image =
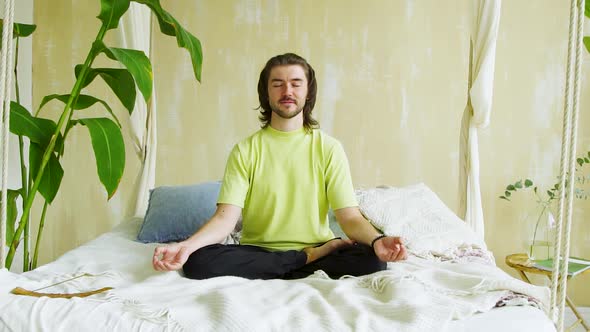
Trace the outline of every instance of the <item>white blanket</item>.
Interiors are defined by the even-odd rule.
[[[56,261],[20,276],[0,269],[0,328],[10,331],[62,331],[85,330],[134,331],[432,331],[445,331],[452,320],[463,318],[492,309],[498,300],[512,291],[537,298],[546,307],[549,294],[546,288],[533,286],[512,278],[496,267],[476,262],[462,263],[429,260],[413,257],[402,263],[390,263],[388,270],[364,277],[330,280],[320,272],[301,280],[250,280],[234,277],[224,277],[198,281],[183,278],[178,272],[156,272],[151,267],[151,255],[155,244],[143,244],[131,241],[139,225],[137,221],[122,225],[118,230],[106,234],[66,254]],[[42,291],[45,292],[81,292],[108,286],[116,288],[106,293],[83,299],[71,300],[27,297],[6,294],[16,286],[32,290],[85,273],[93,274]]]

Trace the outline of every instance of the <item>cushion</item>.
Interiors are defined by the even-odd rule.
[[[402,187],[388,187],[384,186],[356,191],[358,201],[361,212],[373,225],[385,234],[395,236],[401,236],[409,250],[416,254],[425,254],[430,252],[443,253],[463,245],[473,245],[486,250],[485,243],[459,217],[442,202],[434,192],[423,183]]]
[[[216,204],[220,189],[221,182],[206,182],[200,184],[181,186],[164,186],[158,187],[150,191],[149,203],[142,226],[139,231],[137,238],[140,242],[147,243],[154,242],[163,243],[184,240],[192,235],[205,223],[212,217],[216,210]]]

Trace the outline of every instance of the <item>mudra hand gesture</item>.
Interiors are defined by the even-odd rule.
[[[376,255],[381,261],[387,262],[391,262],[403,260],[407,259],[407,251],[405,247],[401,238],[392,236],[384,236],[376,239],[373,243],[373,248]]]

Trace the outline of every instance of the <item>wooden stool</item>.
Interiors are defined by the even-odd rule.
[[[528,283],[532,284],[525,272],[544,275],[548,277],[551,281],[552,271],[548,271],[540,269],[534,266],[534,262],[533,262],[528,258],[527,254],[520,253],[518,254],[512,254],[507,256],[505,260],[506,264],[517,271],[523,280]],[[566,294],[566,302],[573,312],[578,319],[578,320],[566,329],[569,331],[579,323],[587,330],[585,331],[590,331],[590,325],[587,323],[579,312],[574,304]],[[590,270],[586,270],[586,271],[579,273],[581,275],[590,272]],[[571,278],[568,276],[568,280]]]

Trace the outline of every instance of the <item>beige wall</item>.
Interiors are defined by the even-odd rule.
[[[154,69],[158,98],[158,155],[157,184],[183,184],[221,178],[227,155],[233,144],[258,128],[256,83],[261,68],[270,56],[291,51],[306,57],[316,70],[320,87],[314,114],[324,130],[341,140],[350,159],[356,187],[382,184],[403,185],[418,182],[425,182],[455,211],[458,206],[458,148],[460,120],[466,99],[469,39],[472,20],[469,1],[365,1],[361,7],[358,1],[203,1],[164,1],[163,5],[189,30],[201,39],[204,52],[203,83],[198,85],[193,78],[188,54],[176,48],[175,40],[156,31]],[[531,227],[520,219],[535,204],[523,199],[508,203],[496,199],[506,184],[526,174],[543,185],[552,182],[558,169],[568,17],[568,5],[551,0],[525,1],[504,1],[497,50],[495,94],[491,126],[480,133],[482,195],[486,221],[486,240],[502,268],[505,254],[523,251]],[[137,162],[128,148],[128,167],[119,193],[107,205],[96,176],[87,133],[81,128],[71,137],[67,153],[64,186],[50,212],[42,260],[47,261],[106,230],[127,215]],[[81,62],[98,28],[98,1],[75,1],[35,1],[35,22],[41,27],[34,40],[34,105],[46,94],[69,91],[73,83],[71,66]],[[579,256],[590,257],[590,224],[582,222],[590,212],[588,201],[577,205],[572,252]],[[575,301],[590,306],[589,276],[572,281]],[[581,114],[579,143],[581,152],[590,150],[588,115]],[[587,109],[590,85],[585,77],[581,110]],[[110,97],[102,85],[92,92]],[[109,97],[112,106],[122,108],[114,98]],[[47,115],[59,110],[53,105]]]

